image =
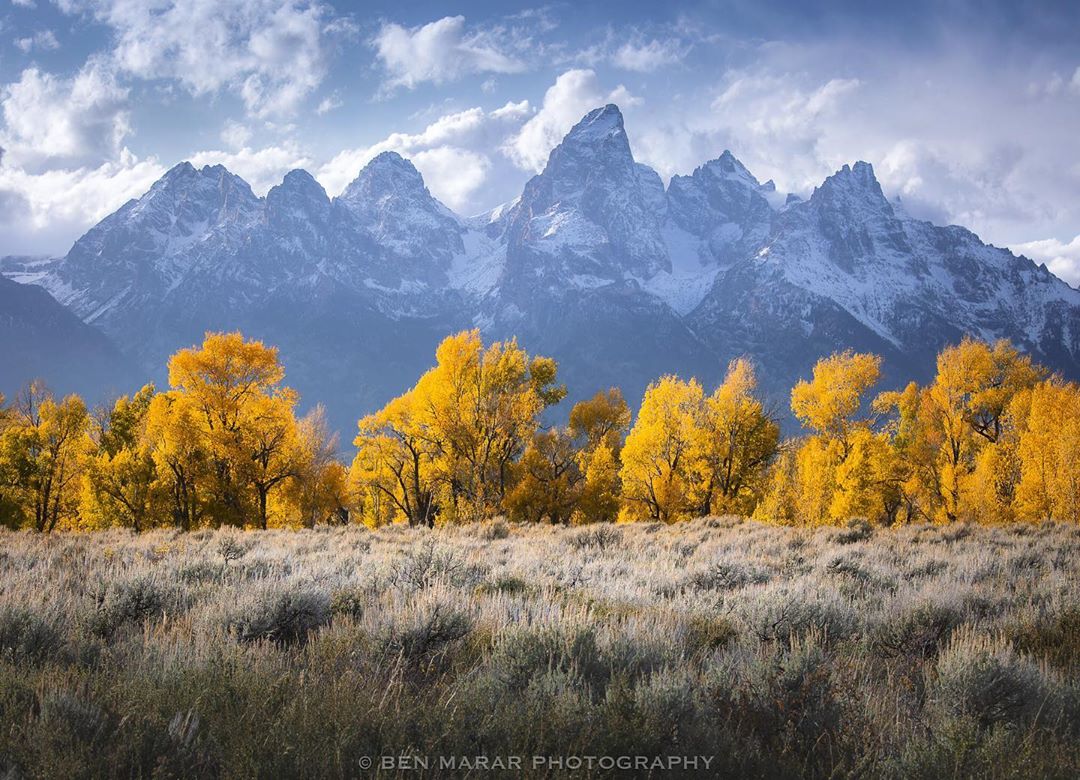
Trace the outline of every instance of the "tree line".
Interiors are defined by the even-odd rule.
[[[932,382],[874,394],[882,370],[879,356],[848,351],[823,358],[791,392],[791,409],[805,433],[783,440],[777,419],[759,395],[753,363],[744,357],[731,362],[722,383],[708,392],[697,380],[665,375],[648,387],[635,417],[617,387],[572,406],[563,425],[544,425],[544,413],[567,396],[553,359],[528,354],[513,340],[484,345],[477,330],[449,336],[437,347],[435,364],[410,390],[359,421],[355,457],[346,469],[320,407],[300,418],[276,350],[238,334],[208,334],[201,347],[181,350],[169,360],[169,391],[150,386],[92,412],[77,395],[58,400],[36,382],[8,404],[0,396],[0,523],[37,529],[171,526],[185,530],[208,526],[299,527],[352,520],[374,526],[395,522],[426,526],[474,521],[502,515],[516,521],[574,524],[641,520],[666,523],[711,514],[738,514],[786,524],[829,525],[860,517],[878,523],[1080,519],[1080,387],[1054,376],[1004,341],[991,344],[969,338],[940,352]]]
[[[297,393],[281,384],[285,375],[275,349],[235,334],[208,334],[201,348],[180,350],[168,361],[169,391],[158,392],[152,384],[103,408],[92,410],[75,394],[58,400],[41,383],[33,383],[8,405],[0,395],[0,524],[46,531],[121,526],[139,531],[160,525],[184,529],[224,525],[262,527],[273,525],[311,526],[329,519],[344,503],[346,476],[320,406],[300,419],[296,414]]]

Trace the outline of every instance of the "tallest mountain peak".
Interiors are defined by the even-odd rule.
[[[585,143],[594,143],[610,137],[625,137],[623,117],[619,108],[613,104],[608,104],[590,111],[572,128],[564,139],[564,143],[580,142]]]

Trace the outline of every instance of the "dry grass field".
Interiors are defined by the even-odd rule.
[[[793,529],[721,517],[676,525],[514,526],[501,522],[436,530],[350,527],[299,532],[0,533],[0,777],[518,777],[522,776],[989,777],[1077,777],[1080,769],[1080,525]],[[709,770],[670,761],[658,770],[655,758],[708,756]],[[645,764],[611,768],[617,757],[650,758]]]

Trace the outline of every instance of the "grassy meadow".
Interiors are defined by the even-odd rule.
[[[1077,777],[1080,770],[1080,527],[1075,524],[818,528],[787,528],[724,516],[671,525],[641,524],[572,528],[492,522],[433,530],[396,525],[371,530],[358,526],[298,531],[101,532],[51,535],[0,531],[0,778],[729,776],[736,777]],[[709,770],[670,763],[664,769],[569,765],[546,757],[710,756]],[[522,758],[521,768],[467,768],[477,756]]]

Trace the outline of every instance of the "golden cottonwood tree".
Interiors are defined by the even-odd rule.
[[[795,415],[812,434],[797,445],[791,460],[773,472],[770,498],[762,506],[784,518],[813,525],[844,520],[854,516],[869,516],[879,519],[885,514],[888,501],[884,495],[880,475],[888,470],[878,462],[887,452],[886,440],[872,431],[871,420],[861,414],[867,391],[876,384],[880,375],[880,359],[877,355],[847,351],[819,360],[814,367],[811,381],[799,381],[791,392],[791,408]],[[782,500],[794,503],[781,507]],[[794,485],[783,484],[793,479]]]
[[[613,387],[576,404],[569,413],[569,425],[535,433],[519,463],[515,489],[507,496],[506,505],[512,518],[533,521],[546,520],[553,523],[585,523],[615,520],[619,501],[618,464],[622,438],[629,425],[629,409],[620,391]]]
[[[285,491],[286,503],[294,506],[301,525],[310,528],[320,523],[340,521],[348,504],[346,471],[338,457],[338,436],[330,430],[324,407],[318,405],[298,421],[297,432],[299,450],[298,476],[288,482]]]
[[[708,397],[696,380],[684,382],[675,377],[666,377],[647,390],[639,416],[630,432],[623,451],[622,480],[627,519],[645,516],[667,523],[688,516],[724,512],[751,512],[760,498],[767,466],[777,453],[779,429],[754,394],[757,385],[752,365],[747,359],[731,361],[724,382]]]
[[[154,399],[148,412],[147,433],[152,443],[152,455],[170,498],[175,523],[187,529],[207,519],[216,524],[268,526],[272,496],[290,480],[299,478],[303,454],[295,417],[296,393],[281,384],[285,374],[275,349],[236,333],[224,334],[208,333],[201,347],[181,350],[168,361],[171,390]]]
[[[1017,457],[1021,471],[1016,490],[1016,514],[1024,520],[1067,520],[1080,523],[1080,388],[1076,384],[1047,381],[1017,395],[1010,408],[1018,426]]]
[[[210,455],[205,445],[203,434],[195,409],[175,393],[160,393],[151,401],[146,420],[146,434],[151,457],[154,462],[159,486],[167,496],[168,513],[174,526],[183,530],[191,530],[201,525],[209,504],[211,476]]]
[[[569,416],[569,432],[578,442],[577,464],[583,478],[578,503],[572,518],[575,523],[609,522],[616,520],[620,506],[621,484],[619,478],[623,440],[630,426],[631,416],[629,408],[618,387],[596,393],[592,398],[576,403]]]
[[[12,410],[7,413],[0,439],[0,462],[9,487],[5,492],[9,525],[29,524],[38,531],[54,531],[58,526],[74,522],[77,516],[78,488],[83,455],[88,445],[89,415],[84,402],[78,396],[70,395],[58,402],[42,383],[34,382],[21,394]]]
[[[92,435],[93,443],[86,455],[80,507],[80,523],[92,528],[120,525],[140,531],[162,521],[163,505],[161,501],[157,470],[146,431],[147,417],[156,392],[152,384],[144,387],[133,396],[124,396],[117,400],[101,421],[96,432]]]
[[[430,414],[430,407],[423,402],[417,388],[391,401],[382,410],[359,421],[359,433],[355,440],[357,451],[350,473],[356,502],[367,523],[376,526],[391,520],[397,512],[411,525],[433,527],[438,512],[437,495],[445,487],[441,461],[442,451],[440,433],[434,426],[434,415]]]
[[[541,411],[565,397],[565,388],[556,383],[557,366],[550,358],[528,356],[513,340],[484,347],[477,330],[446,337],[436,350],[436,366],[425,373],[414,388],[379,412],[360,421],[351,481],[370,523],[397,515],[414,524],[433,524],[438,517],[447,522],[484,518],[500,512],[517,474],[517,463],[537,430]]]
[[[1010,510],[1020,471],[1014,432],[1007,416],[1013,400],[1019,394],[1032,389],[1046,373],[1004,340],[991,345],[967,337],[958,345],[946,348],[938,356],[935,380],[921,391],[912,384],[903,394],[884,394],[877,403],[878,409],[894,409],[898,417],[895,450],[911,474],[904,488],[923,515],[934,521],[989,520]]]
[[[696,488],[695,495],[699,514],[751,513],[760,498],[767,466],[776,454],[779,440],[779,426],[755,396],[757,384],[753,365],[749,360],[741,358],[730,362],[724,382],[705,400],[692,460]]]
[[[622,465],[620,476],[623,488],[624,511],[620,514],[623,520],[649,519],[658,522],[670,523],[691,515],[694,510],[692,498],[692,462],[700,414],[704,398],[702,387],[695,379],[684,381],[670,374],[662,378],[646,390],[637,418],[627,437],[622,453]]]

